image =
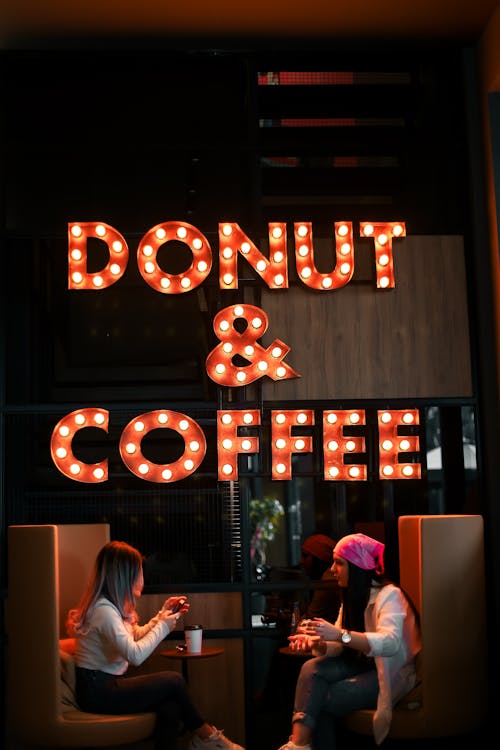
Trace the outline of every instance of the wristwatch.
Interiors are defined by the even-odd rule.
[[[351,638],[351,633],[347,630],[342,630],[341,637],[340,641],[344,644],[348,644],[351,642],[352,636]]]

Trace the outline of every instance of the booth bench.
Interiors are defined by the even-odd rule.
[[[9,750],[31,746],[92,748],[120,746],[145,740],[153,735],[156,718],[154,712],[125,715],[106,715],[86,713],[79,710],[74,699],[74,663],[71,655],[73,641],[65,638],[65,621],[68,610],[77,605],[93,567],[98,552],[109,539],[109,524],[9,526],[8,534],[7,656],[7,734]]]
[[[483,518],[478,515],[400,516],[398,523],[400,585],[408,593],[420,616],[422,649],[417,659],[417,685],[394,709],[389,738],[410,739],[451,736],[466,733],[480,727],[487,714],[487,651],[483,530]],[[367,735],[372,733],[373,710],[357,710],[345,717],[344,724],[352,731]]]
[[[114,716],[81,712],[73,701],[74,667],[71,655],[72,641],[65,638],[65,621],[68,610],[75,606],[84,588],[98,551],[109,539],[109,526],[105,524],[11,526],[8,530],[7,669],[7,728],[8,750],[25,750],[30,746],[95,748],[146,742],[154,732],[155,714],[148,713]],[[389,738],[417,738],[450,736],[466,733],[480,726],[487,712],[486,627],[483,535],[482,516],[443,516],[401,516],[398,521],[400,582],[419,612],[422,632],[422,650],[418,658],[418,684],[395,708]],[[373,710],[354,711],[343,720],[349,730],[368,735],[372,733]]]

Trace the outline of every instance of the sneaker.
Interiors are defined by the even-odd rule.
[[[190,750],[246,750],[243,747],[231,741],[223,734],[223,730],[219,730],[215,727],[213,727],[213,733],[205,741],[193,733],[190,744]]]
[[[310,744],[302,745],[296,745],[296,744],[292,742],[292,741],[290,737],[289,741],[280,747],[279,750],[311,750],[311,746]]]

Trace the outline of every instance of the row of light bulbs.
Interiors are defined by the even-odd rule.
[[[123,462],[134,475],[145,480],[158,483],[176,482],[187,477],[199,468],[206,454],[206,439],[203,431],[196,421],[184,414],[169,410],[155,410],[136,417],[127,424],[120,437],[119,449]],[[75,481],[93,483],[106,481],[108,477],[108,459],[94,464],[86,464],[73,455],[72,442],[77,431],[87,427],[96,427],[108,431],[109,413],[103,409],[91,407],[72,412],[61,419],[53,430],[51,441],[51,453],[53,461],[60,472]],[[323,412],[324,479],[329,480],[367,480],[367,464],[343,464],[344,454],[365,453],[365,436],[344,437],[344,427],[366,424],[364,410],[336,410]],[[418,425],[418,410],[392,410],[378,412],[380,470],[380,479],[401,479],[420,478],[420,463],[399,462],[400,454],[419,452],[419,435],[400,436],[398,432],[402,426]],[[238,477],[238,456],[259,452],[259,440],[257,436],[239,435],[239,428],[252,428],[260,426],[260,410],[218,411],[217,419],[218,479],[235,481]],[[291,457],[293,453],[312,452],[312,437],[307,435],[292,435],[292,428],[314,425],[314,410],[272,410],[272,479],[291,479]],[[169,464],[156,464],[146,459],[141,452],[141,440],[153,429],[167,428],[176,431],[184,440],[184,451],[178,460]]]
[[[210,273],[212,266],[212,252],[208,240],[200,230],[187,222],[169,221],[158,225],[149,230],[140,241],[137,252],[138,268],[145,281],[158,292],[170,294],[185,293],[199,286]],[[105,223],[90,222],[78,223],[69,223],[69,266],[68,285],[70,289],[103,289],[118,281],[126,270],[129,257],[128,247],[124,238],[116,229]],[[238,289],[238,252],[242,255],[271,289],[288,288],[287,247],[286,222],[269,222],[269,258],[265,257],[236,223],[219,223],[219,282],[222,289]],[[302,282],[310,288],[323,291],[341,288],[351,280],[354,272],[354,247],[352,222],[334,222],[336,264],[332,273],[321,273],[315,268],[312,226],[311,222],[295,222],[294,227],[296,268]],[[386,289],[395,287],[392,239],[406,236],[405,224],[401,222],[360,222],[360,236],[374,239],[377,288]],[[161,269],[156,260],[159,248],[165,243],[173,240],[180,241],[188,245],[193,257],[190,267],[180,274],[171,274]],[[105,268],[95,273],[87,273],[87,239],[93,237],[106,241],[109,253],[109,260]]]

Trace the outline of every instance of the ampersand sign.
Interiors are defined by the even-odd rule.
[[[225,308],[216,314],[213,324],[215,333],[220,342],[208,355],[206,361],[206,370],[211,379],[220,385],[229,386],[240,386],[249,384],[266,375],[276,381],[301,376],[283,360],[291,348],[276,338],[270,346],[265,348],[257,342],[264,334],[268,326],[268,317],[262,309],[248,304],[240,304]],[[243,321],[238,324],[241,331],[235,327],[236,321]]]

